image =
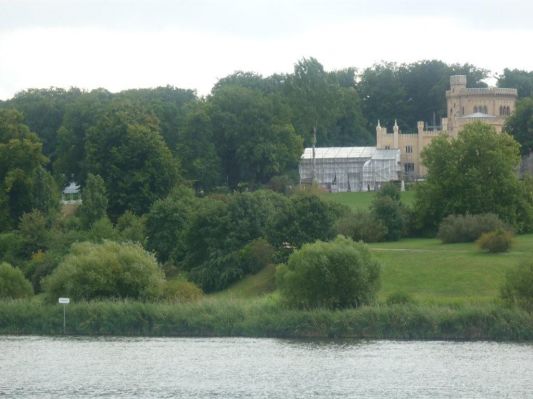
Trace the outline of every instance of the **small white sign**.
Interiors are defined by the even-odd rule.
[[[70,302],[70,298],[59,298],[59,304],[69,304]]]

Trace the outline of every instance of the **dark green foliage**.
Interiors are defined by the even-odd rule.
[[[527,231],[531,226],[532,204],[525,200],[523,184],[518,179],[516,170],[520,161],[518,143],[509,135],[496,133],[495,129],[483,123],[473,123],[466,125],[457,138],[451,140],[444,136],[435,138],[423,152],[422,157],[428,171],[426,181],[417,185],[415,206],[419,227],[429,231],[436,231],[438,225],[443,218],[451,214],[470,214],[493,213],[519,231]]]
[[[121,241],[127,241],[136,242],[144,246],[146,241],[146,218],[137,216],[130,211],[126,211],[124,214],[119,217],[116,224],[116,228],[118,232]]]
[[[39,250],[45,250],[49,244],[49,228],[45,216],[39,210],[32,210],[34,211],[22,215],[19,225],[19,229],[21,237],[24,243],[24,247],[21,254],[25,257],[29,257],[33,253]]]
[[[398,241],[404,234],[407,227],[407,214],[406,210],[402,205],[400,201],[400,193],[397,187],[392,182],[384,185],[380,191],[377,194],[371,205],[371,212],[374,218],[384,226],[386,230],[383,238],[388,241]]]
[[[269,251],[267,246],[256,240],[265,237],[268,225],[276,213],[281,209],[286,209],[286,199],[278,194],[266,191],[257,191],[252,193],[241,193],[230,196],[222,196],[220,200],[203,200],[198,210],[194,214],[184,237],[185,246],[187,250],[183,264],[191,279],[202,287],[204,291],[209,292],[223,289],[232,283],[257,270],[259,262],[267,262],[263,259]]]
[[[372,259],[369,251],[363,244],[355,243],[349,239],[339,236],[334,241],[327,243],[319,241],[315,243],[305,245],[290,256],[287,265],[279,265],[276,275],[278,286],[283,299],[291,306],[305,308],[323,307],[328,308],[336,308],[357,307],[372,302],[379,286],[380,265]]]
[[[101,176],[105,182],[108,200],[108,214],[114,220],[128,209],[139,215],[147,212],[154,201],[167,195],[170,191],[179,181],[179,169],[176,161],[162,139],[157,118],[143,109],[124,103],[113,103],[106,110],[101,119],[92,127],[88,131],[85,143],[87,172]]]
[[[33,296],[33,291],[30,282],[25,277],[21,270],[14,267],[7,263],[0,263],[0,299],[13,299]]]
[[[533,151],[533,97],[528,97],[517,102],[515,111],[506,121],[504,129],[516,139],[521,145],[521,154],[526,155]]]
[[[317,196],[310,194],[300,193],[291,197],[288,203],[281,204],[268,228],[268,233],[269,241],[278,249],[286,247],[295,248],[300,248],[303,244],[320,240],[327,241],[334,237],[334,224],[335,220],[330,207]]]
[[[501,294],[503,300],[508,303],[518,305],[529,311],[533,311],[533,262],[529,261],[521,264],[517,267],[507,273],[505,282],[502,287]]]
[[[533,71],[529,71],[515,69],[511,69],[505,68],[503,74],[498,76],[497,86],[503,88],[516,88],[518,92],[518,97],[520,98],[529,97],[533,96]]]
[[[275,250],[263,237],[252,241],[241,249],[239,255],[239,262],[240,266],[247,274],[252,273],[256,273],[258,272],[268,265],[272,263]]]
[[[17,231],[6,233],[0,233],[0,262],[3,261],[13,264],[17,263],[22,255],[24,247],[24,241],[19,232]]]
[[[477,240],[482,234],[491,231],[508,228],[497,215],[490,213],[486,214],[472,215],[469,214],[463,215],[449,215],[443,219],[439,226],[437,237],[444,243],[472,242]]]
[[[186,247],[184,241],[184,234],[193,216],[194,211],[199,204],[199,200],[195,198],[194,194],[192,190],[180,187],[173,190],[170,195],[163,199],[157,200],[152,206],[146,218],[147,248],[155,252],[158,259],[162,262],[172,261],[177,263],[182,260],[186,252]]]
[[[41,153],[42,145],[37,136],[29,130],[27,126],[22,123],[23,119],[21,114],[13,110],[0,110],[0,231],[12,229],[18,222],[23,213],[28,212],[37,205],[43,205],[42,200],[44,193],[39,192],[41,187],[34,187],[36,175],[42,173],[42,168],[48,160]],[[39,188],[38,194],[34,191]]]
[[[338,219],[335,224],[335,229],[337,233],[350,238],[355,241],[363,241],[367,243],[378,242],[384,241],[388,228],[369,211],[355,211],[357,212],[350,213]]]
[[[209,112],[213,130],[214,142],[222,164],[222,171],[230,187],[235,188],[241,182],[248,182],[267,183],[272,176],[278,175],[296,166],[303,149],[302,140],[296,133],[290,121],[288,110],[278,106],[276,97],[267,96],[258,91],[238,86],[224,86],[213,93],[209,100]]]
[[[100,176],[89,173],[87,177],[85,185],[82,191],[82,204],[78,211],[78,215],[83,225],[88,228],[94,223],[107,215],[108,202],[104,180]]]
[[[497,230],[488,232],[481,235],[477,242],[478,246],[482,249],[492,253],[508,252],[511,247],[513,239],[513,236],[511,232],[503,229],[497,229]]]
[[[62,123],[66,108],[72,102],[77,100],[83,93],[77,88],[72,88],[68,90],[60,88],[51,88],[49,89],[30,89],[17,93],[14,98],[8,101],[7,105],[16,109],[24,115],[24,123],[34,132],[38,135],[43,144],[43,153],[52,160],[57,156],[57,133]]]
[[[95,244],[87,242],[73,245],[70,253],[43,283],[48,301],[54,302],[61,296],[67,296],[76,301],[106,298],[128,298],[146,300],[158,298],[161,294],[164,282],[163,275],[153,255],[147,252],[139,244],[127,243],[121,244],[109,241],[99,244]]]

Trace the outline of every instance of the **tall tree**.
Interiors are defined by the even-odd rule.
[[[533,150],[533,97],[527,97],[518,101],[515,112],[506,121],[505,126],[505,130],[515,138],[521,145],[521,153],[524,155],[530,154]]]
[[[520,162],[518,143],[509,135],[496,133],[493,127],[482,123],[473,123],[465,126],[456,139],[450,139],[446,136],[438,137],[422,152],[422,159],[428,170],[426,181],[417,185],[415,209],[422,227],[434,232],[442,219],[451,214],[466,214],[495,213],[503,220],[513,225],[519,230],[526,230],[531,227],[533,215],[533,205],[524,200],[524,190],[515,172]]]
[[[179,166],[161,137],[157,118],[139,107],[119,101],[110,104],[103,116],[96,124],[88,130],[85,146],[87,171],[94,174],[98,174],[104,179],[109,201],[108,214],[114,220],[128,209],[137,214],[145,214],[155,200],[166,196],[179,180]]]
[[[98,175],[89,174],[82,192],[82,204],[79,210],[79,215],[81,220],[85,227],[89,227],[98,220],[106,216],[108,202],[104,180]]]
[[[504,88],[516,88],[518,92],[518,98],[533,97],[533,71],[527,71],[515,69],[511,69],[505,68],[503,74],[498,77],[497,86]]]
[[[35,194],[34,189],[35,177],[47,163],[47,159],[42,153],[42,144],[38,138],[23,122],[22,114],[13,110],[0,110],[0,230],[14,228],[22,214],[31,210],[35,204]]]

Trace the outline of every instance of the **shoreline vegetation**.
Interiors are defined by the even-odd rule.
[[[394,339],[409,340],[480,340],[524,342],[533,340],[533,314],[518,308],[505,307],[496,303],[486,304],[431,305],[407,304],[364,306],[356,309],[334,310],[323,309],[303,310],[290,309],[282,305],[274,295],[253,299],[219,298],[207,298],[197,302],[180,304],[113,301],[74,303],[66,307],[66,335],[83,336],[217,337],[312,338]],[[59,305],[44,304],[34,300],[0,301],[0,335],[63,335],[63,307]]]

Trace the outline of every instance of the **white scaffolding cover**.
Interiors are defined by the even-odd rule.
[[[315,149],[314,162],[313,160],[313,148],[306,148],[301,158],[299,166],[300,178],[301,183],[312,183],[314,170],[314,178],[317,183],[326,189],[333,192],[366,191],[379,189],[383,183],[399,179],[400,165],[400,149],[387,150],[374,147],[327,147]]]

